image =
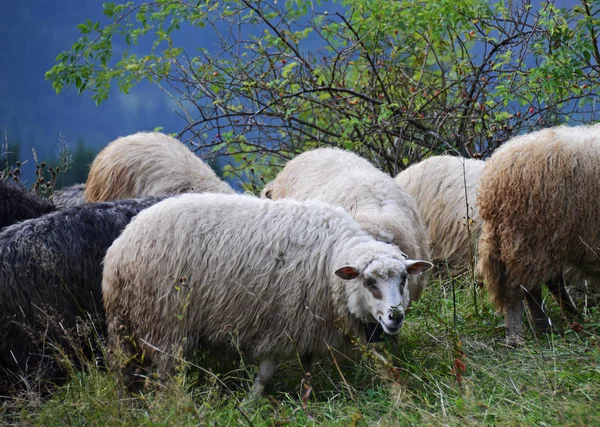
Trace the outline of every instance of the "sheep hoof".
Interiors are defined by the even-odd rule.
[[[521,347],[524,343],[524,341],[522,337],[518,335],[510,335],[506,337],[506,345],[514,349]]]
[[[259,365],[258,372],[255,378],[254,383],[250,391],[244,400],[243,403],[255,401],[264,394],[265,387],[268,382],[272,377],[275,371],[277,364],[275,357],[264,357],[261,361]]]
[[[246,396],[242,401],[242,406],[246,406],[250,405],[255,402],[261,397],[263,396],[264,392],[264,385],[260,383],[259,377],[257,375],[253,386]]]
[[[551,331],[551,327],[552,325],[550,319],[546,317],[547,318],[539,319],[535,319],[535,323],[536,327],[540,333],[545,334],[549,333]]]
[[[310,372],[306,372],[304,377],[301,382],[301,393],[302,407],[305,411],[308,407],[308,403],[312,392],[312,387],[310,383],[311,376]]]

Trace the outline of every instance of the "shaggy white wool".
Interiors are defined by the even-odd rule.
[[[190,192],[234,193],[233,189],[226,183],[219,179],[213,170],[179,141],[162,133],[140,133],[119,138],[112,142],[98,154],[91,166],[84,194],[86,202],[94,202],[135,197],[152,196]]]
[[[476,193],[484,166],[484,161],[444,155],[431,157],[408,168],[397,175],[396,180],[414,199],[427,226],[431,245],[432,259],[436,262],[444,265],[443,270],[448,266],[454,274],[459,274],[473,266],[476,252],[476,243],[481,230],[481,221],[476,202]]]
[[[212,347],[234,343],[248,355],[259,359],[283,356],[319,357],[329,354],[329,346],[343,352],[350,351],[351,343],[336,325],[365,341],[364,321],[379,321],[389,333],[396,333],[401,324],[409,296],[404,282],[409,273],[418,274],[432,264],[407,260],[397,247],[375,240],[363,231],[343,209],[315,201],[305,202],[285,200],[275,202],[242,195],[186,194],[166,200],[139,214],[106,253],[103,280],[103,293],[113,350],[119,348],[130,355],[142,348],[161,371],[171,372],[172,358],[168,355],[181,344],[187,353],[205,344]],[[124,336],[131,336],[136,344],[132,347]]]

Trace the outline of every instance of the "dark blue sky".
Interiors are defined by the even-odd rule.
[[[96,0],[29,0],[25,2],[7,2],[0,17],[0,55],[3,64],[0,68],[0,127],[3,131],[2,142],[6,133],[9,141],[19,141],[22,146],[21,157],[31,159],[31,147],[35,148],[40,156],[50,156],[57,151],[59,134],[63,135],[72,147],[79,138],[84,138],[86,144],[100,147],[119,136],[130,134],[142,130],[151,130],[158,126],[163,126],[167,132],[177,132],[184,126],[183,122],[173,111],[173,106],[159,89],[148,84],[142,84],[134,88],[129,95],[119,93],[115,88],[108,100],[96,108],[89,92],[79,96],[73,88],[57,96],[49,82],[44,79],[45,72],[53,66],[56,55],[69,48],[79,35],[76,25],[88,19],[99,20],[103,19],[101,2]]]
[[[97,0],[29,0],[20,2],[6,2],[0,15],[0,55],[3,65],[0,69],[0,126],[3,143],[5,134],[10,142],[21,142],[21,159],[30,161],[25,175],[32,176],[33,168],[31,149],[35,148],[40,159],[51,157],[58,152],[60,134],[73,148],[79,138],[83,138],[87,146],[100,148],[117,137],[162,126],[165,132],[180,132],[185,126],[185,122],[176,114],[177,106],[157,87],[145,82],[135,86],[128,95],[121,93],[114,86],[108,100],[97,106],[91,99],[91,91],[78,96],[75,89],[66,89],[58,96],[43,76],[54,64],[57,55],[70,48],[80,35],[76,26],[89,18],[93,21],[108,22],[102,13],[102,2]],[[185,28],[179,33],[174,35],[174,39],[192,52],[199,47],[214,49],[217,37],[209,26],[205,30]],[[147,53],[147,43],[142,42],[141,51]],[[230,31],[225,23],[223,31]]]

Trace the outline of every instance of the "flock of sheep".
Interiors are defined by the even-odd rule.
[[[426,273],[435,262],[440,270],[459,274],[476,265],[476,278],[485,284],[495,306],[505,314],[507,344],[520,344],[524,301],[541,331],[550,326],[540,293],[545,284],[565,309],[573,313],[580,309],[580,298],[595,304],[592,292],[600,270],[600,126],[550,128],[512,139],[485,161],[438,155],[408,168],[393,179],[361,157],[341,149],[321,148],[298,155],[264,188],[260,198],[238,194],[180,142],[161,133],[140,133],[112,141],[93,161],[87,183],[54,193],[52,203],[35,197],[15,184],[0,184],[0,376],[17,382],[23,373],[42,366],[56,368],[52,349],[66,348],[70,337],[87,319],[94,319],[101,337],[108,337],[109,365],[120,372],[126,385],[138,384],[152,370],[166,377],[174,373],[180,351],[186,359],[199,349],[216,350],[233,344],[260,363],[252,393],[260,393],[273,375],[279,358],[298,357],[307,373],[313,360],[331,355],[333,350],[353,358],[353,340],[376,341],[382,332],[393,336],[400,331],[406,311],[425,289]]]

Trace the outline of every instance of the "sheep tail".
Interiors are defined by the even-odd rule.
[[[480,239],[478,245],[478,260],[476,273],[479,280],[482,280],[485,284],[489,295],[495,307],[500,310],[503,310],[506,303],[506,271],[504,262],[501,259],[500,244],[496,234],[487,222],[484,222]]]

